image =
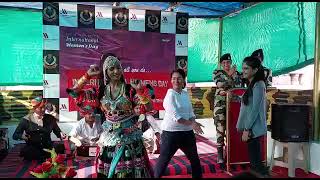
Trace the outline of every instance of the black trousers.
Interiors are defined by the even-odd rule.
[[[202,176],[202,169],[200,164],[200,160],[197,152],[196,141],[195,135],[193,131],[179,131],[173,132],[163,131],[162,135],[161,136],[160,155],[157,161],[154,171],[154,177],[157,178],[161,177],[164,174],[167,167],[171,159],[174,155],[178,149],[181,149],[184,153],[190,162],[191,163],[192,171],[192,177],[195,178],[201,178]]]
[[[266,168],[263,162],[262,163],[261,150],[261,141],[263,137],[264,136],[260,136],[258,137],[249,139],[247,142],[248,146],[248,150],[251,167],[251,169],[263,175],[267,175],[268,173],[267,166]]]

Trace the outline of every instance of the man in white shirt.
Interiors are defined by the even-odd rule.
[[[93,114],[88,114],[84,115],[84,119],[83,117],[72,130],[70,133],[70,136],[77,139],[81,142],[81,145],[94,146],[99,138],[103,130],[102,127],[100,118],[96,114],[92,113]],[[78,145],[77,143],[76,146]]]
[[[98,96],[98,92],[93,88],[82,89],[76,88],[71,89],[67,89],[67,93],[74,98],[77,109],[80,114],[84,118],[80,120],[70,133],[70,141],[74,143],[76,147],[77,155],[84,156],[91,156],[90,151],[92,148],[92,146],[96,146],[99,139],[103,131],[100,114],[97,113],[97,108],[99,105]]]

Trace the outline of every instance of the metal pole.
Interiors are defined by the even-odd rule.
[[[313,129],[314,130],[313,135],[314,140],[319,140],[320,138],[320,131],[319,106],[319,88],[320,90],[319,84],[320,86],[319,79],[320,71],[319,67],[320,53],[319,45],[320,41],[319,37],[320,33],[320,4],[318,1],[316,4],[316,20],[315,29],[316,27],[315,34],[315,48],[314,53],[315,51],[314,60],[314,79],[313,98],[313,105],[314,109],[313,114],[314,114]]]
[[[218,66],[219,70],[221,68],[220,59],[222,51],[222,39],[223,31],[222,33],[223,27],[223,19],[221,16],[219,19],[219,38],[218,53]]]
[[[230,13],[223,16],[223,18],[237,15],[243,11],[253,7],[261,3],[264,3],[262,2],[256,2],[246,7],[242,8]]]

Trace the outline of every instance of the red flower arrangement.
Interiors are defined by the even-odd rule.
[[[53,149],[51,150],[47,149],[43,149],[46,151],[50,153],[51,154],[51,158],[47,159],[46,161],[39,165],[31,171],[30,170],[30,174],[38,178],[72,178],[77,175],[77,174],[73,167],[68,167],[63,164],[63,163],[65,160],[65,156],[60,154],[56,154],[55,150]]]

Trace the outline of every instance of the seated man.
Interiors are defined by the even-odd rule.
[[[14,140],[26,140],[26,146],[21,150],[20,155],[22,157],[26,160],[40,160],[44,161],[45,159],[50,157],[50,153],[43,151],[44,148],[49,149],[53,149],[53,143],[51,139],[51,132],[53,132],[58,138],[63,139],[67,136],[62,132],[57,124],[57,119],[50,115],[45,113],[45,106],[47,102],[41,97],[37,97],[30,102],[33,107],[33,112],[29,114],[22,118],[15,131],[13,135]]]
[[[73,89],[67,89],[67,91],[75,100],[79,113],[83,117],[72,130],[70,133],[70,141],[74,143],[76,147],[76,152],[78,156],[94,156],[89,154],[89,150],[91,146],[96,146],[96,142],[98,141],[103,130],[100,116],[96,112],[97,108],[97,91],[93,88],[83,90]]]
[[[147,114],[146,116],[146,120],[147,120],[150,126],[149,127],[143,134],[144,142],[144,144],[149,154],[150,153],[159,154],[160,152],[160,138],[161,130],[156,122],[157,121],[153,116],[152,114]]]
[[[70,133],[70,136],[79,140],[80,141],[75,140],[76,142],[75,141],[76,146],[82,145],[87,146],[95,146],[103,130],[102,127],[100,118],[94,113],[86,113],[85,115],[84,113],[84,118],[82,118],[72,130]],[[78,143],[80,142],[81,144]]]

